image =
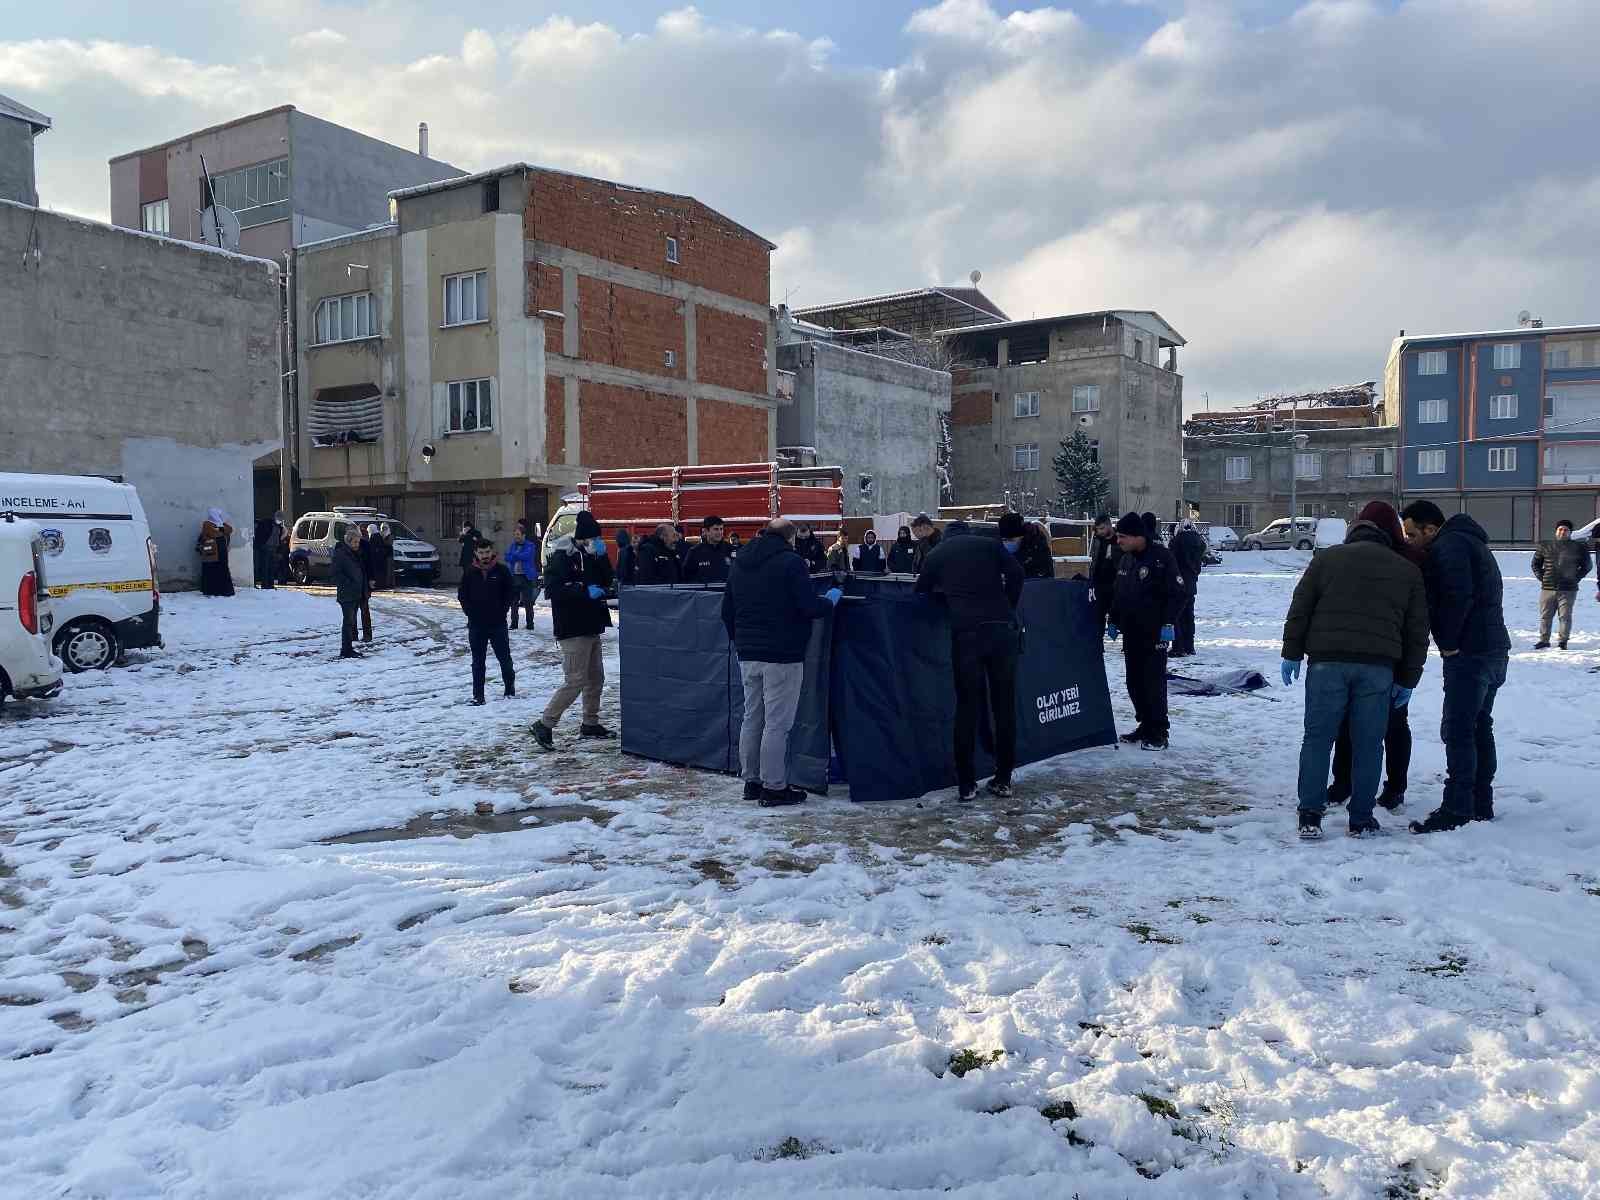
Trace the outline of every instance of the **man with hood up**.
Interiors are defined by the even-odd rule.
[[[896,539],[889,550],[888,559],[888,569],[890,573],[905,574],[915,574],[917,562],[916,555],[917,546],[913,537],[911,527],[903,525],[899,527]]]
[[[879,544],[876,532],[868,528],[864,533],[862,543],[855,554],[854,569],[857,573],[869,574],[883,574],[886,570],[883,549]]]
[[[1442,805],[1421,822],[1411,822],[1412,833],[1426,834],[1456,829],[1473,821],[1494,819],[1493,785],[1498,763],[1493,730],[1493,703],[1507,676],[1510,642],[1503,615],[1503,585],[1498,565],[1489,549],[1486,531],[1470,516],[1461,512],[1447,519],[1433,502],[1419,499],[1402,510],[1407,536],[1427,553],[1423,568],[1433,637],[1443,661],[1444,702],[1441,735],[1446,749],[1447,774]]]
[[[561,651],[564,680],[530,730],[537,743],[546,750],[554,747],[553,730],[566,710],[581,694],[583,706],[580,738],[610,739],[616,735],[600,723],[600,702],[605,679],[601,646],[602,633],[612,625],[606,598],[614,579],[600,525],[587,509],[577,514],[574,534],[556,539],[547,554],[544,577],[546,594],[551,605],[553,632]]]

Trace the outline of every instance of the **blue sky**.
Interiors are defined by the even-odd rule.
[[[1015,317],[1125,306],[1157,310],[1190,341],[1181,361],[1189,407],[1379,378],[1393,333],[1505,326],[1525,307],[1554,324],[1600,320],[1600,169],[1590,152],[1600,87],[1589,44],[1595,0],[1073,0],[1021,9],[1003,0],[818,0],[793,6],[704,0],[695,7],[599,0],[442,4],[426,0],[287,0],[140,5],[61,0],[16,11],[0,36],[0,90],[57,118],[39,145],[40,188],[45,205],[104,218],[108,157],[282,102],[406,146],[427,119],[436,155],[471,170],[520,159],[695,195],[774,240],[773,294],[804,304],[984,275],[984,289]]]

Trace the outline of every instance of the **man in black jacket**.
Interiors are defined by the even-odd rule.
[[[1096,611],[1103,633],[1114,596],[1118,563],[1121,554],[1113,518],[1107,514],[1101,514],[1095,519],[1091,552],[1091,584],[1094,594]]]
[[[943,535],[929,515],[919,513],[913,520],[911,529],[915,542],[913,557],[914,568],[916,572],[920,573],[929,554],[940,544]]]
[[[500,667],[505,697],[514,697],[515,670],[511,656],[506,620],[515,592],[515,586],[507,567],[496,560],[495,547],[486,541],[480,541],[475,549],[474,562],[466,571],[458,587],[458,601],[468,620],[468,637],[472,663],[473,705],[485,704],[486,658],[487,648],[492,645]]]
[[[279,541],[283,535],[282,513],[277,513],[274,517],[258,520],[255,525],[253,549],[255,588],[270,590],[275,587],[275,566]]]
[[[1557,522],[1554,539],[1540,543],[1531,563],[1532,574],[1540,581],[1540,634],[1535,649],[1549,649],[1552,622],[1559,616],[1557,631],[1559,649],[1567,649],[1571,631],[1573,611],[1579,585],[1590,570],[1590,551],[1584,543],[1572,540],[1573,522],[1564,519]]]
[[[704,584],[725,583],[729,576],[732,551],[725,540],[725,526],[721,517],[709,516],[703,519],[701,539],[689,552],[683,563],[682,582]]]
[[[883,549],[874,530],[868,529],[864,532],[862,544],[856,552],[853,569],[856,573],[871,574],[883,574],[887,570]]]
[[[1447,774],[1442,805],[1421,822],[1411,822],[1412,833],[1449,831],[1475,820],[1493,820],[1493,783],[1498,765],[1493,729],[1493,708],[1498,691],[1506,681],[1510,643],[1503,616],[1503,584],[1484,529],[1465,512],[1446,519],[1436,505],[1421,499],[1403,509],[1406,536],[1428,552],[1423,567],[1433,637],[1443,660],[1444,703],[1441,736],[1446,748]]]
[[[1037,523],[1027,522],[1019,513],[1009,512],[999,518],[997,532],[1009,550],[1014,542],[1016,548],[1012,550],[1023,570],[1025,578],[1054,578],[1054,560],[1047,535]]]
[[[459,547],[459,567],[463,573],[472,565],[476,546],[482,539],[482,535],[471,522],[463,522],[458,539]]]
[[[797,804],[805,799],[804,790],[788,785],[788,740],[797,712],[812,621],[826,615],[842,596],[837,587],[819,597],[803,561],[794,548],[795,525],[779,517],[736,554],[722,601],[722,620],[738,655],[745,706],[740,735],[740,759],[745,799],[769,807]]]
[[[564,679],[530,732],[542,748],[553,749],[553,730],[563,714],[581,694],[583,701],[583,714],[579,734],[583,738],[610,738],[616,735],[600,723],[600,701],[605,679],[601,646],[602,633],[612,624],[606,599],[614,578],[600,526],[590,511],[579,512],[573,535],[557,539],[550,547],[544,574],[545,589],[551,605],[554,634],[562,654]]]
[[[810,524],[802,521],[795,524],[796,533],[793,542],[793,548],[807,564],[808,573],[822,573],[827,570],[826,559],[826,548],[814,532]]]
[[[1016,676],[1021,634],[1015,615],[1025,577],[1015,550],[992,538],[972,535],[964,521],[951,522],[944,539],[926,557],[916,584],[917,595],[941,596],[949,613],[952,635],[952,662],[956,695],[954,747],[960,801],[971,801],[976,795],[975,753],[978,724],[986,687],[994,737],[995,773],[986,790],[998,798],[1010,797],[1016,747]],[[1019,530],[1010,542],[1020,550]]]
[[[1176,636],[1169,658],[1189,657],[1195,654],[1195,612],[1199,578],[1203,567],[1207,546],[1206,540],[1199,532],[1192,520],[1185,520],[1172,540],[1170,550],[1186,585],[1186,596],[1175,629]]]
[[[343,619],[340,658],[361,658],[361,654],[354,649],[357,615],[368,594],[368,582],[360,551],[360,531],[354,524],[346,528],[343,539],[335,545],[332,555],[331,573]]]
[[[675,526],[668,521],[657,525],[653,533],[641,540],[636,549],[636,582],[641,585],[677,584],[681,578],[681,562],[678,546],[679,537]]]
[[[1127,686],[1138,722],[1136,729],[1120,737],[1124,743],[1140,743],[1144,750],[1159,751],[1168,748],[1169,726],[1166,678],[1167,651],[1175,635],[1175,622],[1186,597],[1186,583],[1167,549],[1147,536],[1147,524],[1138,513],[1129,512],[1120,519],[1116,527],[1121,552],[1107,628],[1109,640],[1123,639]]]

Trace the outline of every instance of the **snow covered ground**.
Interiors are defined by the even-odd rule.
[[[1499,710],[1500,821],[1429,839],[1295,841],[1292,792],[1302,708],[1299,689],[1214,699],[1175,697],[1172,752],[1092,751],[1025,770],[1015,800],[855,806],[840,798],[773,813],[742,805],[738,782],[575,747],[570,722],[552,758],[532,753],[525,731],[558,670],[548,627],[513,634],[523,698],[469,709],[464,630],[451,595],[410,591],[377,598],[377,651],[362,662],[336,661],[337,612],[330,598],[293,591],[167,598],[167,650],[0,715],[0,1189],[4,1197],[683,1197],[740,1196],[1578,1197],[1600,1195],[1600,749],[1596,749],[1600,608],[1585,588],[1572,652],[1532,652],[1536,589],[1522,554],[1502,558],[1517,650]],[[1282,619],[1302,556],[1235,554],[1203,577],[1196,672],[1249,666],[1275,677]],[[1406,815],[1435,806],[1443,767],[1437,659],[1412,702],[1417,743]],[[1132,723],[1115,653],[1107,662],[1122,728]],[[414,837],[326,841],[408,822]]]

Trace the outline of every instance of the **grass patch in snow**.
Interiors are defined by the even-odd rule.
[[[1176,1121],[1180,1118],[1180,1112],[1172,1102],[1161,1097],[1145,1092],[1140,1092],[1135,1095],[1153,1115]]]
[[[757,1161],[770,1162],[788,1159],[795,1160],[804,1160],[819,1154],[831,1153],[820,1140],[803,1141],[791,1135],[785,1138],[774,1146],[758,1151],[755,1156]]]
[[[947,1063],[947,1072],[961,1078],[973,1070],[981,1070],[998,1063],[1003,1059],[1005,1052],[1002,1048],[986,1053],[979,1052],[969,1049],[964,1049],[950,1054]]]
[[[1059,1120],[1075,1120],[1079,1115],[1071,1100],[1053,1102],[1046,1105],[1039,1110],[1041,1117],[1052,1123]]]
[[[1179,939],[1173,938],[1160,933],[1147,923],[1135,922],[1124,926],[1126,930],[1136,936],[1142,944],[1154,943],[1168,945],[1180,944]]]
[[[1447,952],[1439,953],[1438,963],[1410,968],[1415,972],[1439,976],[1455,977],[1464,974],[1469,961],[1465,956]]]

